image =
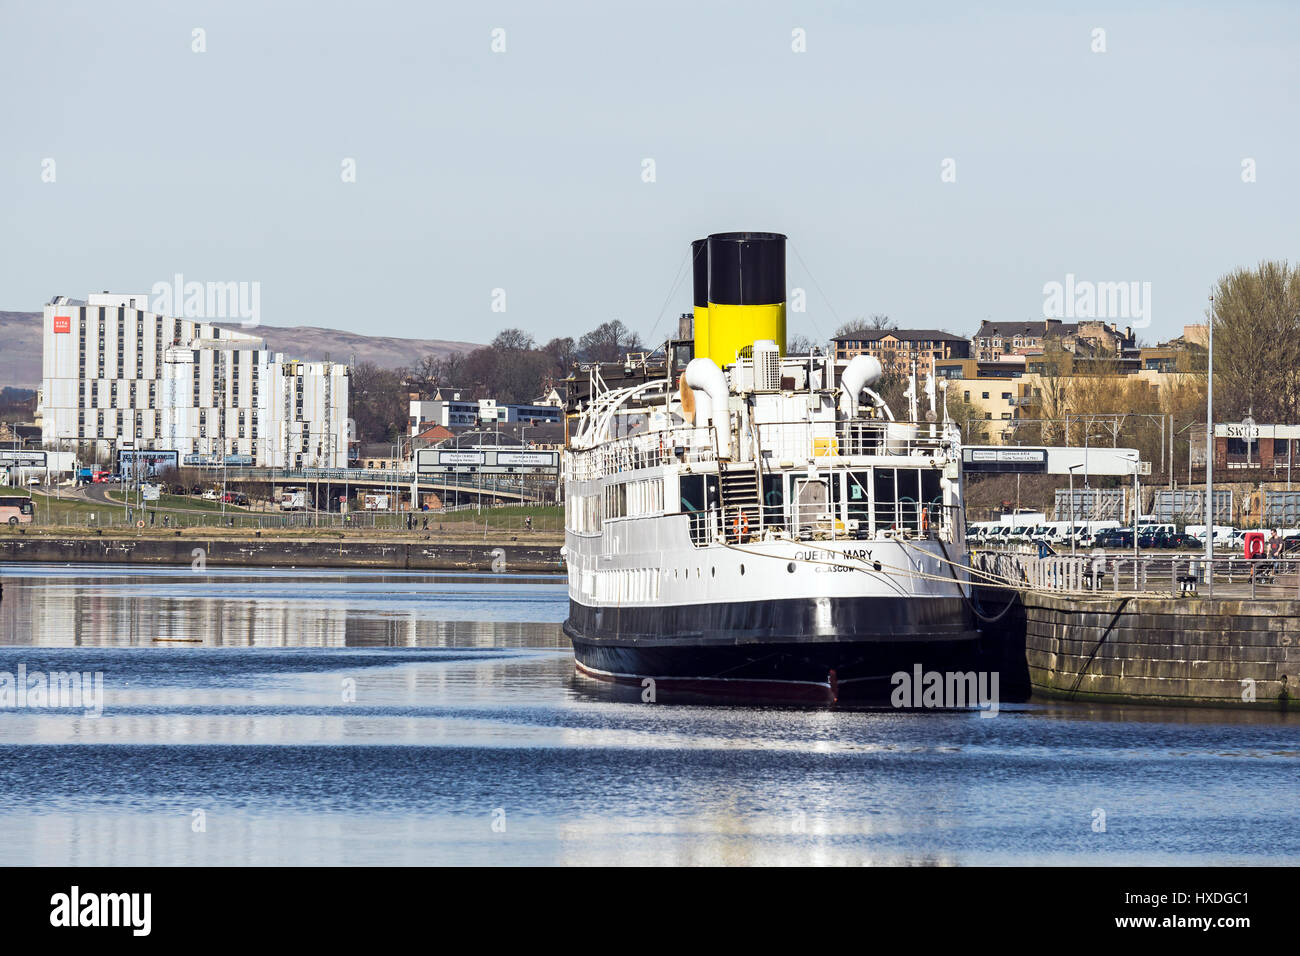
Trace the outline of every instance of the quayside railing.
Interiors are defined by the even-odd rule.
[[[1300,556],[1249,559],[1239,556],[1216,556],[1211,560],[1199,554],[1160,554],[1100,551],[1074,555],[1041,554],[1033,548],[971,551],[970,566],[989,584],[1003,584],[1031,591],[1066,594],[1092,593],[1125,596],[1162,594],[1177,597],[1210,595],[1226,599],[1239,598],[1300,600]]]

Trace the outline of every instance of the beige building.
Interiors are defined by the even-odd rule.
[[[1066,323],[1056,318],[1022,322],[983,322],[973,339],[974,357],[982,361],[992,361],[1003,355],[1028,355],[1042,353],[1050,341],[1057,340],[1066,350],[1076,354],[1095,356],[1120,356],[1136,347],[1136,339],[1131,328],[1119,329],[1116,323],[1107,323],[1100,321],[1083,321],[1076,323]]]
[[[870,355],[878,359],[887,374],[906,376],[910,374],[914,360],[918,375],[923,377],[933,371],[936,361],[969,357],[971,344],[965,338],[938,330],[915,330],[881,329],[855,332],[833,339],[834,356],[837,361],[847,361],[860,354]]]

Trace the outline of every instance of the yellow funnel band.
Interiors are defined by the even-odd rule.
[[[708,337],[709,345],[707,356],[721,366],[735,362],[738,352],[759,340],[774,340],[783,356],[786,352],[786,303],[759,305],[729,305],[710,302],[708,306]],[[699,338],[697,325],[697,344]]]
[[[709,357],[709,311],[707,306],[694,306],[694,357]]]

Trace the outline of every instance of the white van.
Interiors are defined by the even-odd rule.
[[[1068,542],[1072,533],[1072,526],[1070,521],[1049,521],[1034,528],[1031,534],[1032,540],[1045,542],[1053,546]]]
[[[1230,526],[1214,525],[1213,529],[1214,547],[1226,547],[1234,542],[1238,533],[1236,529]],[[1205,540],[1205,525],[1187,525],[1185,530],[1188,536],[1204,544]]]

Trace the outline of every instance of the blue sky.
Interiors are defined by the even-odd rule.
[[[823,338],[843,319],[882,311],[904,325],[971,333],[982,319],[1041,318],[1046,282],[1151,282],[1151,342],[1202,319],[1209,286],[1222,272],[1266,258],[1296,259],[1300,128],[1296,122],[1300,9],[1282,4],[1032,4],[950,5],[753,3],[555,4],[4,2],[0,4],[0,160],[6,229],[0,235],[0,309],[35,310],[53,294],[144,290],[181,272],[187,280],[260,282],[262,321],[275,325],[311,324],[379,334],[485,341],[509,325],[540,338],[580,333],[612,317],[658,339],[691,303],[688,277],[669,295],[692,238],[719,230],[781,230],[793,239],[788,284],[808,290],[808,311],[790,316],[791,330]],[[356,182],[341,181],[344,159],[356,160]],[[205,30],[206,52],[192,52],[194,28]],[[506,312],[493,312],[493,289],[505,289]],[[495,28],[505,29],[505,53],[491,51]],[[956,182],[941,181],[945,159],[955,160]],[[1254,161],[1256,181],[1242,182],[1242,161]],[[44,160],[54,159],[55,182],[42,182]],[[793,51],[793,30],[804,30],[806,52]],[[1105,30],[1105,52],[1093,52],[1096,28]],[[654,182],[643,181],[643,160],[654,160]]]

